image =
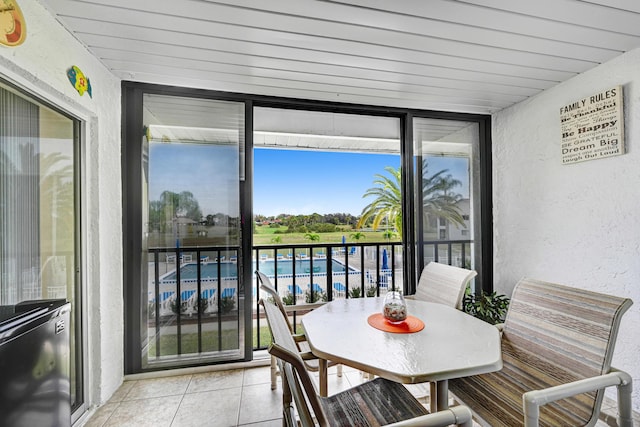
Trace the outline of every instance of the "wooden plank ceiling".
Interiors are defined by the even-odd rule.
[[[365,104],[489,114],[521,101],[640,45],[640,3],[636,0],[520,0],[335,0],[40,0],[50,12],[119,78],[126,80],[268,95]]]

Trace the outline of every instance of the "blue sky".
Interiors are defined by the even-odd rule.
[[[386,175],[385,166],[400,167],[400,155],[365,154],[361,153],[338,153],[260,149],[255,149],[254,154],[254,213],[270,216],[282,213],[295,214],[307,214],[350,213],[357,216],[372,199],[362,197],[366,190],[373,187],[374,174]],[[445,168],[454,176],[467,177],[467,160],[452,158],[431,158],[430,163],[430,174]],[[464,188],[458,187],[458,192],[468,198],[468,183]]]
[[[224,213],[234,216],[238,216],[238,170],[239,160],[236,146],[193,144],[161,144],[156,143],[150,144],[149,189],[149,200],[159,200],[160,194],[164,191],[179,193],[190,190],[199,203],[204,216],[217,213]]]
[[[374,174],[385,174],[385,166],[399,167],[400,163],[399,155],[323,152],[294,150],[254,149],[254,213],[269,216],[281,214],[307,214],[350,213],[357,216],[372,199],[361,196],[373,186]],[[149,191],[149,200],[158,200],[161,193],[166,190],[174,192],[191,191],[200,204],[204,215],[221,212],[237,216],[238,195],[237,191],[238,161],[236,147],[195,144],[150,144]],[[466,181],[468,163],[466,159],[452,158],[430,158],[430,175],[441,169],[448,169],[450,174],[464,182]],[[456,191],[468,198],[468,182]]]
[[[256,149],[254,153],[254,213],[270,216],[286,213],[295,215],[317,213],[321,214],[336,213],[350,213],[358,216],[364,207],[371,201],[361,198],[367,189],[371,187],[376,173],[384,173],[384,166],[392,166],[397,168],[400,164],[400,156],[373,154],[333,153],[326,152]]]

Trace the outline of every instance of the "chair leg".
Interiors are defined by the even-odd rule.
[[[271,390],[276,390],[277,388],[277,367],[276,358],[273,356],[271,356],[271,366],[270,370],[271,378]]]
[[[430,391],[429,394],[430,403],[429,410],[431,412],[436,412],[437,410],[437,396],[436,383],[432,380],[429,384]]]
[[[628,374],[624,373],[624,381],[617,386],[618,416],[618,426],[623,427],[633,427],[632,394],[632,379]]]
[[[327,360],[321,358],[318,359],[319,363],[319,388],[320,396],[324,397],[328,396],[328,377],[327,372],[328,368],[328,364]]]
[[[337,370],[337,375],[338,377],[342,377],[343,371],[342,365],[340,364],[338,364],[336,368]]]

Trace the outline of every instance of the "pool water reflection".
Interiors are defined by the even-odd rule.
[[[326,274],[327,270],[327,259],[314,259],[312,263],[310,259],[296,260],[260,260],[257,269],[269,276],[275,276],[277,271],[277,275],[293,275],[295,266],[295,274],[307,274],[311,273],[311,265],[313,265],[313,273]],[[205,262],[200,264],[200,277],[203,279],[217,279],[218,275],[218,270],[220,267],[220,277],[225,278],[238,278],[238,265],[234,262]],[[180,276],[181,280],[194,280],[198,278],[198,267],[196,263],[185,263],[180,268]],[[332,262],[332,271],[336,273],[345,273],[345,264],[335,259]],[[161,277],[161,282],[172,281],[176,281],[176,272],[173,271],[166,274]],[[256,264],[254,261],[252,270],[256,270]],[[350,266],[349,271],[358,271]]]

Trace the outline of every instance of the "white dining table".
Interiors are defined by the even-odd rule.
[[[327,361],[337,362],[380,377],[406,384],[429,382],[435,383],[435,397],[432,389],[431,403],[439,410],[446,409],[448,405],[448,379],[457,378],[496,371],[502,369],[502,362],[499,331],[496,327],[451,307],[435,303],[406,299],[408,314],[416,317],[424,322],[425,326],[420,332],[400,333],[385,332],[370,325],[367,320],[369,316],[382,310],[383,298],[351,298],[334,300],[316,309],[302,317],[302,324],[311,350],[320,360],[320,395],[327,396]]]

